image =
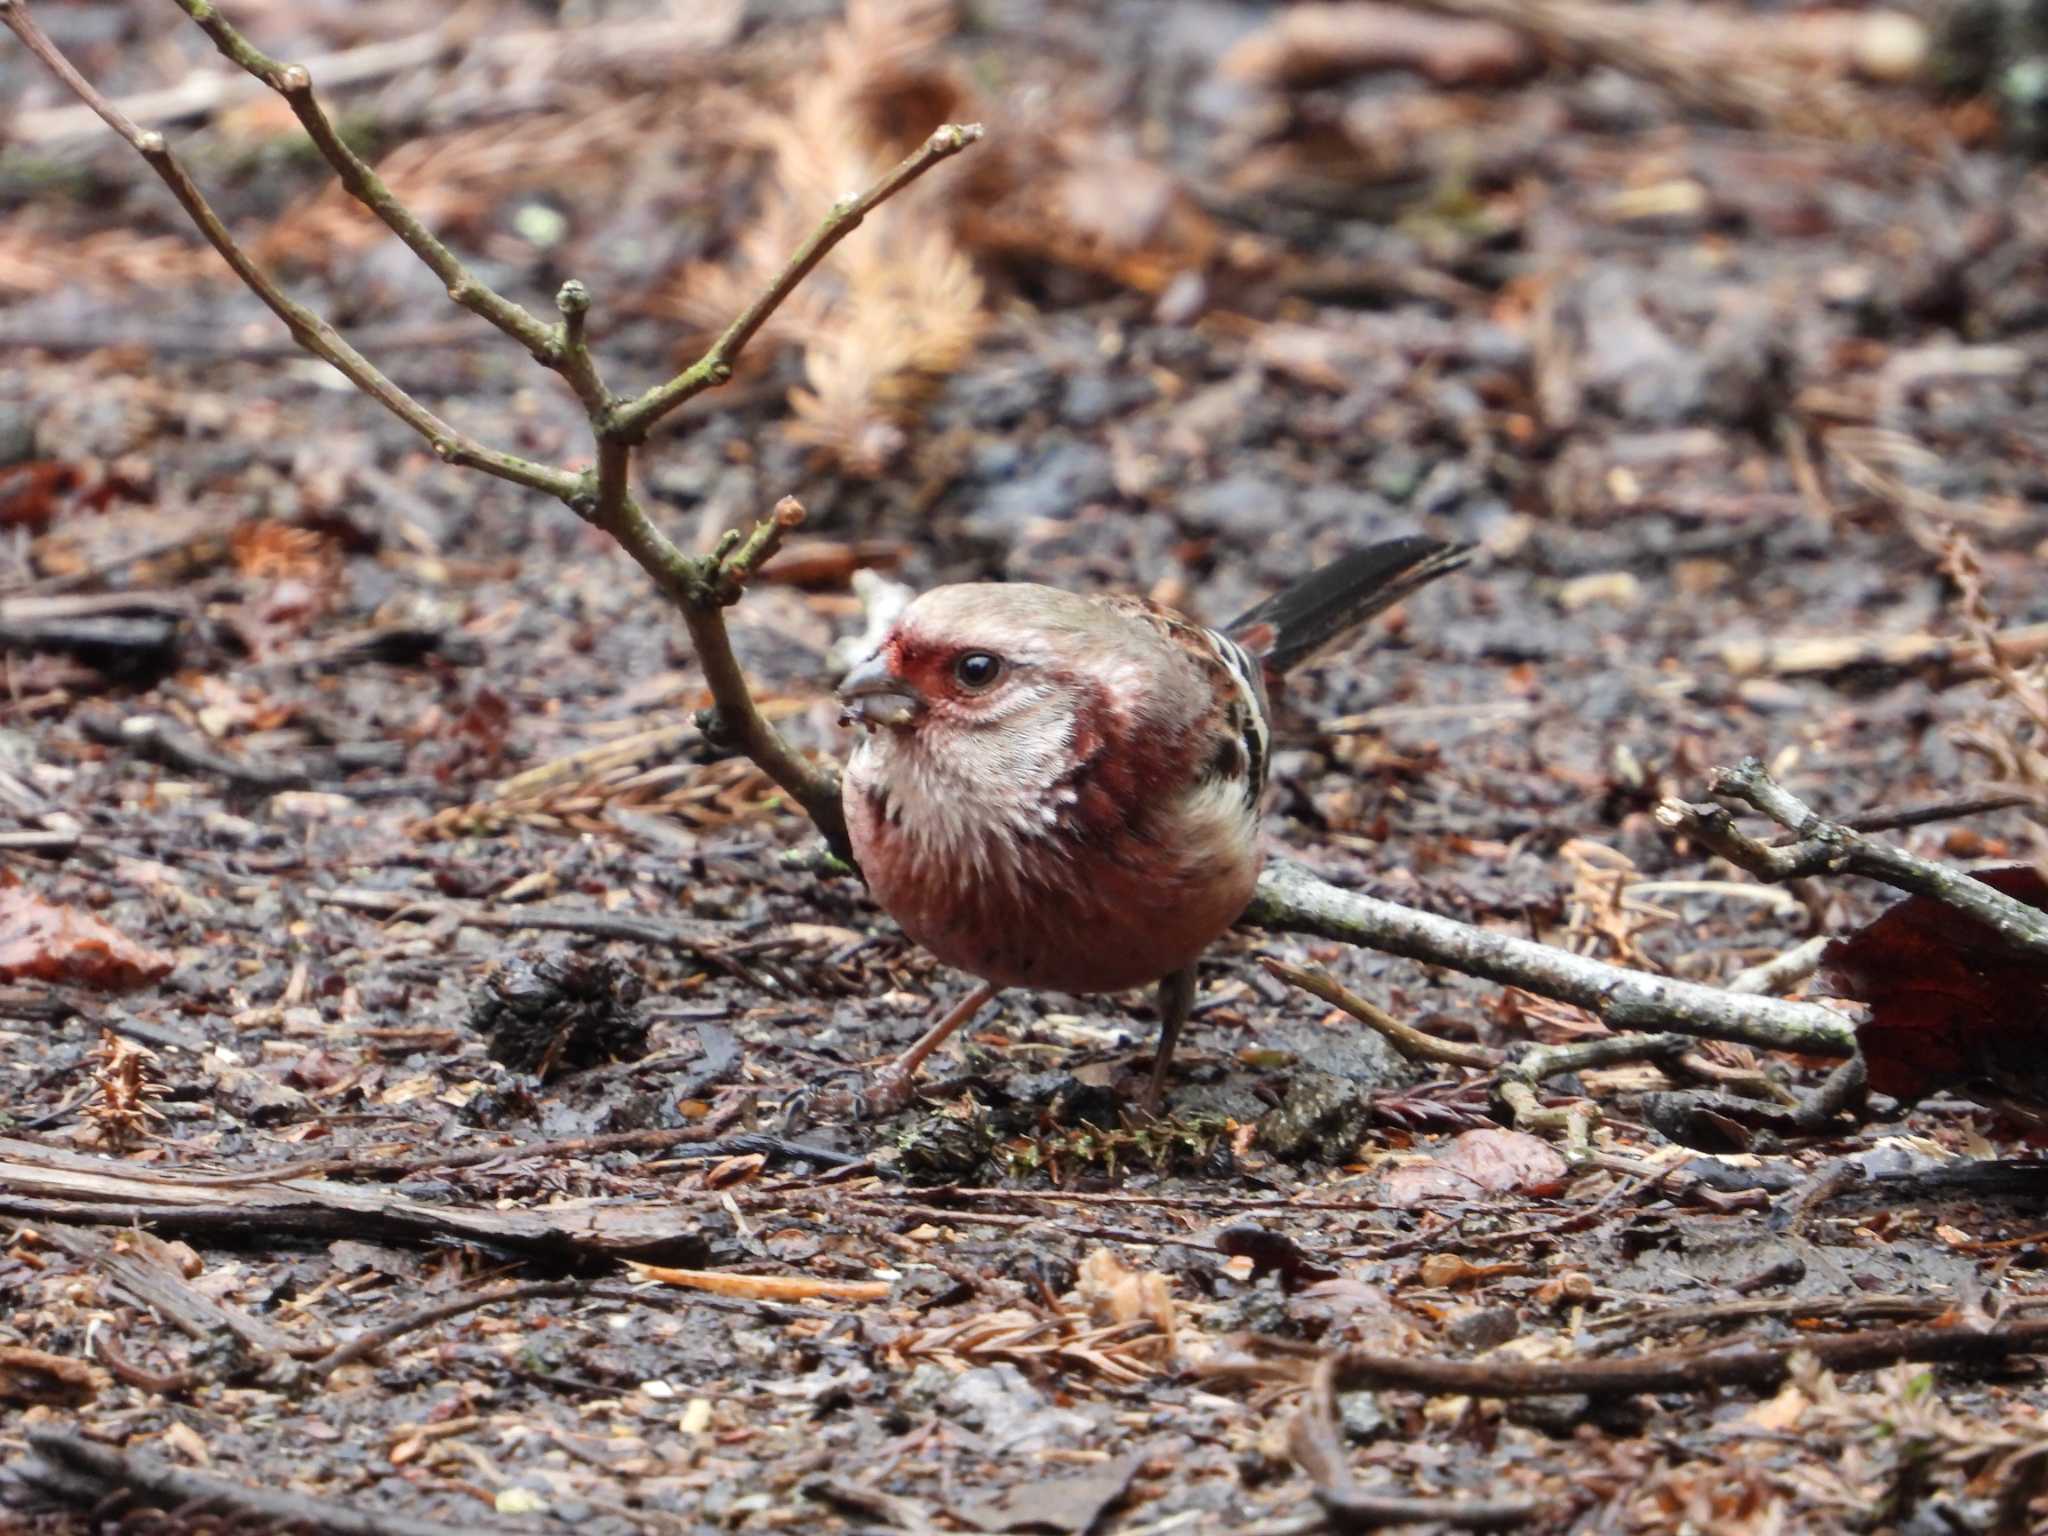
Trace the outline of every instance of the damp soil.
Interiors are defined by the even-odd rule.
[[[1675,1143],[1652,1127],[1643,1096],[1683,1087],[1647,1063],[1550,1083],[1549,1102],[1598,1108],[1589,1154],[1571,1165],[1510,1123],[1480,1072],[1418,1063],[1257,967],[1260,954],[1316,968],[1422,1030],[1495,1047],[1600,1033],[1580,1010],[1377,953],[1241,930],[1213,947],[1163,1122],[1131,1115],[1155,1022],[1147,999],[1008,994],[932,1066],[921,1101],[880,1122],[846,1114],[844,1093],[969,986],[905,941],[761,775],[703,740],[704,686],[683,628],[624,554],[544,497],[441,465],[409,430],[310,360],[196,247],[158,183],[112,139],[48,128],[66,98],[8,46],[0,94],[39,135],[0,156],[0,881],[115,935],[0,984],[0,1498],[22,1531],[287,1529],[66,1463],[48,1434],[306,1501],[297,1518],[436,1522],[451,1531],[1314,1530],[1336,1495],[1300,1456],[1301,1358],[1341,1349],[1500,1364],[1742,1344],[1789,1362],[1765,1383],[1609,1394],[1342,1390],[1331,1433],[1356,1487],[1397,1497],[1527,1500],[1514,1522],[1536,1530],[2028,1529],[2045,1393],[2031,1357],[1831,1372],[1796,1359],[1804,1341],[1903,1326],[2001,1327],[2038,1305],[2048,1187],[1975,1105],[1944,1097],[1809,1139]],[[982,286],[973,341],[856,441],[804,431],[804,351],[786,340],[663,426],[641,463],[649,503],[693,549],[794,494],[810,513],[797,544],[729,614],[735,646],[771,716],[805,750],[844,753],[829,689],[889,589],[987,577],[1150,593],[1218,622],[1347,548],[1413,531],[1477,544],[1480,556],[1293,686],[1274,754],[1270,844],[1336,884],[1616,961],[1710,982],[1879,912],[1887,893],[1848,879],[1766,888],[1661,830],[1652,808],[1751,754],[1824,814],[1847,816],[1980,794],[2001,710],[1971,670],[1946,530],[1968,534],[2003,624],[2048,622],[2045,182],[1995,135],[1953,150],[1729,120],[1610,60],[1453,88],[1404,70],[1268,90],[1219,70],[1265,8],[977,4],[918,43],[990,139],[932,177],[927,219],[997,195],[1042,220],[946,224]],[[571,45],[679,8],[480,6],[477,34],[334,94],[346,123],[491,282],[545,315],[565,276],[586,281],[605,365],[637,387],[674,371],[706,332],[672,296],[695,263],[731,262],[777,188],[761,124],[827,66],[831,7],[752,5],[655,64]],[[261,98],[224,97],[164,124],[228,220],[417,397],[483,439],[559,463],[589,453],[569,392],[444,298],[404,251],[318,200],[325,173]],[[86,3],[36,9],[93,78],[124,98],[213,68],[181,17]],[[413,27],[401,7],[246,7],[257,39],[289,59],[357,50]],[[2028,823],[2010,810],[1892,833],[1915,852],[1958,862],[2030,856]],[[1704,1057],[1760,1094],[1809,1094],[1828,1065],[1715,1046]],[[920,132],[931,100],[876,59],[877,97]],[[1916,89],[1867,88],[1879,122],[1956,111]],[[725,1294],[654,1278],[663,1267],[727,1276]]]

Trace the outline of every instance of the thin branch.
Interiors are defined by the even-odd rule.
[[[556,294],[560,323],[550,325],[484,284],[412,214],[340,136],[314,96],[308,70],[272,59],[234,28],[211,0],[176,0],[227,59],[281,94],[347,191],[375,212],[446,286],[452,298],[517,340],[542,364],[562,374],[586,409],[596,446],[594,467],[579,472],[538,464],[484,447],[460,433],[392,382],[315,313],[296,303],[240,248],[158,134],[137,127],[72,66],[28,16],[25,0],[0,0],[0,18],[84,102],[151,163],[195,223],[239,277],[287,326],[297,344],[325,360],[428,440],[440,458],[548,493],[613,537],[682,611],[714,699],[707,730],[750,757],[808,814],[840,861],[852,864],[835,774],[806,761],[760,716],[734,656],[722,614],[803,513],[793,500],[779,505],[772,519],[706,558],[693,558],[674,543],[631,493],[631,453],[655,422],[693,396],[729,378],[735,359],[789,295],[876,207],[984,135],[979,124],[946,125],[869,188],[836,204],[786,266],[689,369],[622,405],[607,388],[587,342],[589,291],[573,279]]]
[[[586,323],[592,299],[588,287],[579,280],[571,278],[563,283],[556,295],[556,306],[563,319],[551,338],[553,365],[559,370],[588,410],[595,412],[607,409],[612,399],[588,345]]]
[[[315,1532],[325,1536],[466,1536],[517,1529],[512,1525],[465,1518],[460,1526],[428,1521],[281,1488],[250,1486],[228,1477],[179,1467],[160,1457],[104,1444],[63,1428],[30,1428],[27,1438],[33,1457],[15,1469],[25,1482],[74,1504],[94,1506],[119,1493],[128,1504],[174,1511],[205,1509],[231,1525],[253,1516],[268,1528]],[[1,8],[16,0],[0,0]]]
[[[814,763],[799,754],[760,713],[731,647],[722,608],[738,601],[747,579],[778,551],[786,535],[804,521],[804,508],[791,496],[778,501],[772,516],[736,545],[729,539],[713,557],[713,569],[681,606],[715,705],[700,722],[708,740],[742,751],[797,803],[823,836],[834,855],[851,865],[855,863],[845,823],[837,771]]]
[[[1855,1038],[1849,1021],[1827,1008],[1779,999],[1735,996],[1712,987],[1605,964],[1554,947],[1483,929],[1328,885],[1297,866],[1277,862],[1266,869],[1243,921],[1270,931],[1306,933],[1363,946],[1510,985],[1586,1008],[1616,1029],[1669,1031],[1827,1057],[1853,1055]]]
[[[387,1345],[412,1332],[476,1310],[506,1302],[522,1303],[533,1299],[582,1298],[591,1290],[588,1283],[580,1280],[538,1282],[502,1287],[431,1304],[383,1325],[361,1331],[335,1347],[311,1366],[313,1376],[322,1381],[343,1367],[376,1354]]]
[[[1729,976],[1724,983],[1725,989],[1732,993],[1754,995],[1774,994],[1788,989],[1812,976],[1819,967],[1829,940],[1823,935],[1816,935],[1767,960],[1745,968]]]
[[[574,493],[579,481],[574,474],[487,448],[464,435],[405,392],[351,346],[326,320],[294,301],[239,246],[157,131],[140,129],[73,66],[35,22],[22,0],[0,0],[0,19],[38,59],[151,165],[208,241],[247,286],[283,321],[299,345],[327,362],[425,438],[441,460],[565,498]]]
[[[1313,1494],[1333,1528],[1342,1531],[1375,1531],[1390,1526],[1427,1523],[1468,1530],[1502,1530],[1528,1524],[1550,1511],[1544,1501],[1522,1498],[1418,1498],[1368,1492],[1356,1486],[1338,1429],[1335,1382],[1337,1356],[1322,1359],[1313,1373],[1302,1406],[1290,1426],[1288,1440],[1289,1453],[1311,1482]]]
[[[343,139],[313,95],[311,76],[306,68],[274,59],[248,41],[209,0],[176,0],[222,55],[280,94],[346,190],[373,212],[439,277],[454,302],[480,316],[519,342],[542,364],[559,368],[561,357],[556,329],[477,279],[457,256],[412,214],[374,171]],[[583,400],[587,409],[600,410],[608,403],[602,396]]]
[[[1874,810],[1845,819],[1841,824],[1853,831],[1867,833],[1895,830],[2004,810],[2033,807],[2039,804],[2038,797],[2025,793],[2005,793],[1897,810]]]
[[[2013,898],[1961,870],[1928,860],[1824,818],[1768,776],[1753,757],[1733,768],[1716,769],[1709,779],[1710,794],[1750,806],[1795,834],[1799,841],[1781,846],[1766,845],[1737,828],[1727,807],[1666,800],[1655,812],[1661,824],[1692,837],[1716,853],[1765,880],[1777,882],[1818,874],[1845,872],[1861,875],[1913,894],[1929,897],[1980,922],[2011,951],[2038,960],[2048,960],[2048,914]]]
[[[741,351],[788,296],[840,242],[860,226],[868,214],[937,165],[981,139],[985,129],[979,124],[946,124],[935,130],[925,143],[866,190],[835,205],[818,228],[759,297],[738,316],[703,355],[680,374],[617,408],[612,418],[612,432],[628,443],[640,442],[655,422],[700,392],[726,382]]]
[[[1283,963],[1269,957],[1261,957],[1260,964],[1272,975],[1303,990],[1346,1013],[1378,1032],[1403,1058],[1488,1070],[1500,1065],[1503,1054],[1488,1047],[1444,1040],[1401,1022],[1327,976]]]

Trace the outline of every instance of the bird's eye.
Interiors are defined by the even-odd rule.
[[[999,656],[983,651],[968,651],[959,656],[952,667],[955,680],[964,688],[971,691],[985,690],[1001,676],[1003,664]]]

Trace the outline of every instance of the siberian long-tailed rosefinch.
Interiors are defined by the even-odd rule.
[[[873,895],[914,940],[985,983],[882,1074],[875,1088],[882,1103],[900,1101],[918,1064],[1000,987],[1022,986],[1077,993],[1111,992],[1158,982],[1162,1030],[1147,1103],[1157,1108],[1177,1036],[1193,1001],[1196,958],[1247,906],[1262,863],[1260,805],[1268,768],[1270,690],[1290,667],[1347,636],[1372,615],[1466,561],[1470,549],[1411,537],[1369,547],[1323,568],[1218,632],[1140,598],[1083,596],[1033,584],[958,584],[931,590],[909,606],[876,651],[841,684],[847,720],[867,727],[844,775],[844,805],[852,843]]]

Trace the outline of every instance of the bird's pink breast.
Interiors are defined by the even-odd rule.
[[[1250,899],[1260,865],[1256,839],[1249,831],[1240,848],[1192,860],[1165,827],[1149,838],[1133,833],[1084,841],[1055,835],[988,850],[982,858],[931,858],[867,796],[853,793],[846,804],[853,845],[875,898],[913,938],[945,963],[1000,985],[1080,993],[1116,991],[1145,985],[1188,965],[1236,919]]]

